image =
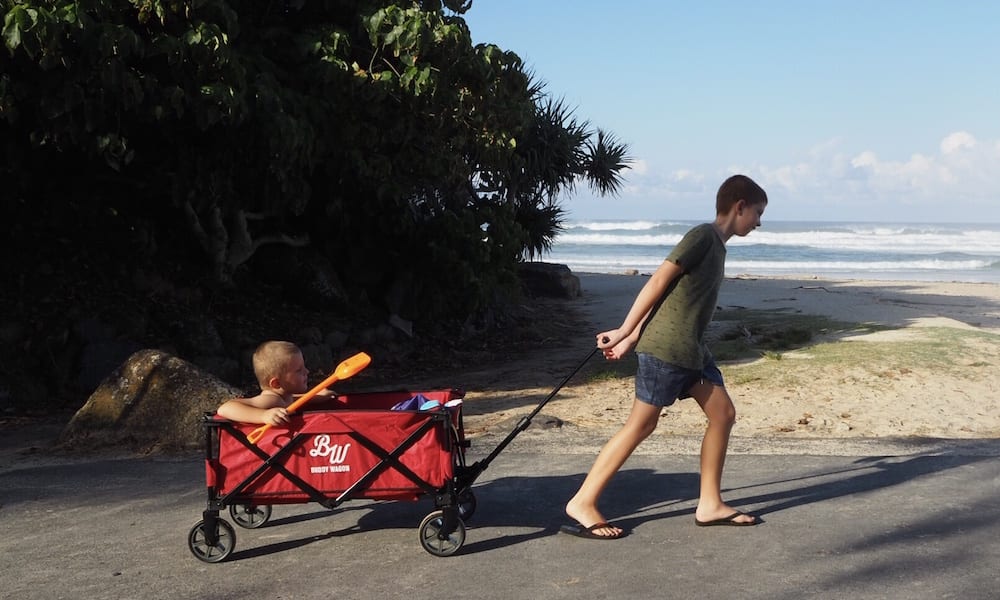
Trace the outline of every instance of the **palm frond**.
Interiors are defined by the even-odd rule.
[[[586,143],[587,155],[584,161],[584,174],[592,188],[602,195],[617,195],[625,182],[621,172],[628,168],[633,159],[628,154],[628,146],[612,135],[598,129],[596,142],[588,140]]]

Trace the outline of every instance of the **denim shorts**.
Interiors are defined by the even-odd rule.
[[[665,407],[672,405],[677,399],[690,397],[690,388],[701,380],[707,380],[716,386],[724,386],[723,376],[711,356],[702,370],[689,369],[666,363],[647,353],[637,353],[638,367],[635,380],[636,396],[640,401],[654,406]]]

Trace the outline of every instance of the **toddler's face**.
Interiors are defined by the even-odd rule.
[[[282,387],[288,392],[295,394],[300,394],[308,391],[308,376],[309,372],[305,365],[303,357],[300,352],[290,358],[288,365],[282,377]]]

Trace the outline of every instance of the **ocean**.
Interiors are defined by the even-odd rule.
[[[726,276],[777,276],[894,281],[947,281],[1000,283],[1000,224],[950,224],[764,221],[762,227],[742,238],[733,236],[727,244]],[[681,238],[698,221],[620,220],[566,221],[562,232],[555,237],[551,251],[540,258],[544,261],[565,264],[575,273],[623,273],[632,269],[644,274],[653,272]]]

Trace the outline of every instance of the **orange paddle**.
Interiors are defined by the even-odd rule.
[[[371,357],[363,351],[341,362],[329,377],[294,401],[287,409],[287,413],[291,414],[323,390],[339,380],[347,379],[364,369],[371,361]],[[266,431],[273,427],[269,424],[265,424],[251,432],[247,437],[251,443],[256,444]]]

